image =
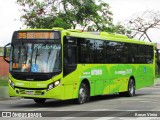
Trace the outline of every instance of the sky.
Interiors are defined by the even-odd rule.
[[[0,0],[0,45],[1,47],[5,45],[11,41],[13,31],[20,29],[20,28],[22,25],[22,24],[19,19],[20,19],[20,13],[18,9],[19,7],[15,2],[15,0]]]
[[[160,0],[103,0],[106,2],[110,5],[113,16],[114,23],[121,22],[123,23],[126,20],[130,18],[132,18],[133,15],[140,12],[148,10],[160,11]],[[11,41],[13,31],[18,30],[21,28],[23,28],[22,25],[21,21],[20,23],[20,18],[21,12],[19,11],[20,7],[15,3],[17,1],[15,0],[0,0],[0,30],[0,46],[3,46]],[[160,43],[160,30],[156,29],[153,29],[149,31],[149,35],[151,38],[153,42],[157,42]]]
[[[134,14],[142,13],[142,12],[147,10],[160,11],[160,0],[102,0],[105,1],[110,5],[112,13],[113,13],[113,19],[114,23],[121,22],[123,23],[124,22],[127,20],[132,18]],[[152,41],[152,42],[156,43],[160,43],[160,29],[153,29],[149,30],[148,34]],[[148,41],[147,39],[146,41]]]

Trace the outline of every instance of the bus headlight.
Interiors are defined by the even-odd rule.
[[[9,83],[12,88],[14,89],[15,87],[14,83],[9,79]]]
[[[46,90],[51,90],[52,89],[60,84],[60,80],[59,80],[57,81],[56,81],[48,85],[48,89]]]

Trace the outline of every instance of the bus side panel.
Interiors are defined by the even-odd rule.
[[[108,84],[106,83],[106,88],[108,89],[107,87],[109,87],[109,92],[109,93],[113,93],[117,92],[118,86],[118,74],[117,76],[116,72],[118,68],[118,65],[114,64],[109,64],[111,65],[107,65],[107,66],[109,70],[109,74],[108,72],[109,80],[108,78],[109,81],[109,86],[107,86]]]
[[[91,69],[91,79],[94,79],[95,83],[95,95],[102,95],[103,94],[104,86],[106,78],[107,74],[108,76],[107,70],[105,65],[98,65],[98,66]]]
[[[76,91],[78,95],[79,86],[80,88],[80,83],[84,80],[88,80],[90,85],[90,96],[100,95],[104,94],[104,87],[106,91],[105,92],[109,93],[109,88],[108,81],[109,76],[108,71],[106,67],[106,65],[96,64],[95,65],[91,64],[89,65],[79,64],[77,67],[77,69],[78,73],[77,73],[79,77],[77,78],[79,83],[77,84],[79,84],[78,89],[74,90],[74,98],[77,97],[78,97],[76,94]],[[106,89],[105,86],[106,82],[107,84]],[[72,74],[71,72],[70,76]]]
[[[78,70],[77,70],[73,72],[64,77],[63,80],[62,84],[64,85],[64,90],[65,88],[64,93],[64,98],[67,99],[77,98],[78,94],[79,78],[78,79],[79,73],[78,75]]]
[[[153,66],[151,64],[147,64],[149,65],[146,65],[146,69],[144,70],[145,76],[144,74],[145,83],[147,83],[143,85],[146,85],[142,87],[144,87],[154,85],[154,70],[155,70]]]
[[[118,76],[118,91],[116,92],[122,92],[127,91],[128,86],[128,82],[129,78],[130,77],[132,73],[132,68],[133,70],[132,66],[126,65],[128,64],[119,64],[118,67],[118,71],[116,71],[116,73]]]
[[[90,85],[90,96],[99,95],[103,94],[104,82],[104,81],[106,78],[107,74],[105,65],[97,65],[99,64],[92,65],[94,64],[87,65],[81,64],[80,66],[79,64],[77,70],[78,68],[80,72],[81,70],[80,81],[81,84],[81,81],[85,80],[85,79],[89,81]]]
[[[118,64],[114,66],[118,67],[115,69],[111,68],[114,70],[111,70],[111,79],[112,77],[110,84],[111,85],[110,89],[110,93],[120,92],[124,92],[128,90],[128,83],[131,76],[135,77],[136,71],[137,66],[136,65],[124,64]],[[113,87],[114,89],[114,90],[112,89]]]
[[[143,64],[145,65],[138,65],[138,67],[136,73],[136,77],[137,75],[136,80],[136,89],[142,88],[148,86],[150,86],[154,84],[154,69],[153,64],[147,64],[149,65],[145,64],[147,65]]]

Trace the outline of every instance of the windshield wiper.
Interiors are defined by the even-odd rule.
[[[48,56],[47,63],[48,65],[49,58],[51,54],[51,47],[48,52]]]
[[[28,54],[28,47],[26,48],[23,42],[22,44],[24,50],[25,50],[24,54],[25,60],[25,64],[26,64],[28,56],[27,52]]]
[[[38,51],[38,47],[36,50],[35,61],[35,65],[36,63],[38,55],[39,57]]]
[[[39,57],[43,50],[43,47],[47,45],[47,42],[44,42],[41,46],[41,48],[39,50],[37,46],[36,50],[35,59],[35,65],[37,60],[38,55]]]

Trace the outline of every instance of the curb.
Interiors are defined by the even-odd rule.
[[[154,82],[155,87],[156,86],[160,86],[160,78],[156,78]]]
[[[8,86],[0,86],[0,101],[8,100],[19,99],[21,98],[15,97],[10,97],[8,94]]]
[[[17,99],[21,99],[17,97],[10,97],[8,94],[8,86],[0,86],[0,101],[10,100]]]
[[[0,92],[1,90],[0,95],[0,99],[5,99],[8,98],[6,99],[10,98],[8,95],[8,87],[6,86],[0,86]]]

